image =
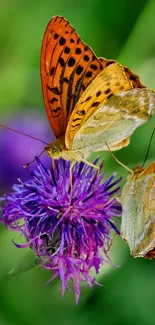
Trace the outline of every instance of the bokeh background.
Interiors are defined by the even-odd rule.
[[[144,84],[155,89],[155,1],[137,0],[113,0],[109,1],[101,0],[58,0],[0,0],[0,123],[17,129],[46,141],[50,142],[53,138],[45,113],[42,96],[40,80],[39,65],[41,42],[46,25],[52,16],[58,14],[68,19],[86,43],[90,45],[99,56],[116,59],[122,64],[127,65],[139,74]],[[104,287],[96,287],[92,290],[86,286],[82,286],[80,304],[76,307],[73,293],[67,292],[62,300],[60,293],[60,281],[55,281],[46,288],[45,284],[50,276],[49,272],[39,267],[34,268],[17,276],[4,278],[7,273],[15,267],[33,259],[33,254],[27,249],[18,249],[12,244],[12,239],[19,241],[18,236],[8,231],[1,225],[0,230],[0,325],[43,325],[48,324],[67,325],[72,324],[77,325],[98,324],[115,325],[133,324],[150,325],[155,323],[154,305],[155,297],[155,260],[149,261],[141,259],[132,259],[129,255],[128,247],[121,239],[117,238],[111,249],[111,259],[120,267],[105,266],[97,279]],[[1,195],[10,189],[12,184],[19,176],[26,180],[27,173],[21,166],[28,162],[43,149],[43,144],[1,129],[0,134],[0,189]],[[143,162],[151,134],[155,125],[155,118],[152,118],[148,123],[136,130],[128,147],[117,152],[115,156],[131,168]],[[105,168],[108,175],[115,170],[125,179],[127,172],[110,157],[109,153],[102,153],[101,158],[105,160]],[[147,164],[154,160],[155,154],[155,137],[148,156]],[[41,159],[46,163],[50,163],[45,154]]]

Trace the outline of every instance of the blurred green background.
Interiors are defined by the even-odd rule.
[[[0,120],[12,127],[11,121],[18,115],[31,114],[32,110],[36,115],[40,114],[48,128],[42,96],[40,80],[39,63],[41,42],[46,25],[52,16],[58,14],[63,16],[69,20],[83,40],[91,46],[98,56],[116,59],[122,64],[127,65],[139,74],[144,84],[155,89],[155,1],[137,0],[113,0],[109,1],[99,0],[58,0],[26,0],[0,0]],[[96,287],[92,290],[86,286],[82,286],[80,304],[76,307],[73,293],[67,292],[62,300],[60,293],[60,281],[54,281],[48,287],[44,286],[51,273],[38,267],[14,277],[0,282],[0,325],[43,325],[48,324],[67,325],[72,324],[76,325],[101,324],[111,325],[116,324],[131,324],[151,325],[155,323],[154,307],[155,295],[155,261],[131,258],[126,244],[121,239],[117,239],[113,245],[111,252],[112,261],[121,266],[117,268],[108,265],[102,270],[98,278],[103,287]],[[1,225],[0,244],[0,279],[15,266],[23,263],[27,260],[33,259],[33,254],[27,249],[17,249],[12,242],[12,237],[17,241],[21,240],[17,235],[9,232]],[[136,130],[128,147],[117,152],[116,156],[124,163],[132,168],[143,161],[152,131],[155,125],[155,116],[148,123]],[[105,160],[105,168],[108,174],[115,170],[126,179],[127,172],[112,159],[108,153],[102,153],[101,157]],[[10,174],[15,167],[16,162],[12,162],[12,153],[8,150],[5,160],[0,147],[0,160],[4,162],[3,167],[8,164],[10,169],[6,174],[6,184]],[[23,146],[15,142],[11,145],[15,155],[17,151],[28,155],[29,146],[25,148],[23,139]],[[154,160],[155,154],[155,137],[149,153],[147,164]],[[2,130],[0,130],[0,145],[2,145],[6,136],[11,140],[12,134]],[[5,173],[1,166],[1,175]],[[3,193],[4,185],[3,183],[1,191]],[[31,134],[31,127],[27,132]],[[18,129],[22,131],[19,124]],[[32,147],[36,145],[36,141]]]

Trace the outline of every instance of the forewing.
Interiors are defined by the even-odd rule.
[[[86,44],[82,42],[72,26],[62,17],[56,16],[51,19],[48,25],[45,32],[42,44],[41,55],[41,75],[43,95],[48,118],[54,133],[57,138],[64,134],[65,132],[69,117],[75,105],[82,93],[93,80],[107,64],[111,64],[113,61],[106,60],[100,61]]]
[[[143,89],[133,89],[129,91],[123,91],[118,94],[113,96],[107,100],[105,104],[101,101],[99,109],[92,114],[81,127],[73,139],[72,148],[77,151],[84,149],[90,151],[108,150],[106,143],[108,144],[111,150],[118,150],[126,145],[126,141],[127,137],[128,139],[127,143],[129,143],[129,138],[136,128],[147,121],[153,113],[155,109],[155,92],[151,90],[145,88]]]

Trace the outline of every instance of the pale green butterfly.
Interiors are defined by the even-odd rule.
[[[130,173],[124,186],[121,195],[118,199],[122,205],[121,237],[128,243],[130,251],[131,256],[136,257],[143,257],[149,259],[153,258],[155,255],[155,161],[145,168],[138,166],[133,170],[130,169],[118,160],[113,154],[110,150],[109,146],[107,145],[110,152],[114,159],[120,164],[127,169]],[[155,132],[155,128],[153,132]],[[153,133],[151,137],[152,139]]]
[[[129,246],[131,256],[136,257],[142,257],[150,259],[155,256],[155,161],[148,166],[144,169],[140,166],[137,166],[130,176],[129,175],[121,193],[122,212],[121,235],[124,240],[126,240]]]

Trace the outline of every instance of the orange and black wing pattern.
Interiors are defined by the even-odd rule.
[[[104,68],[107,64],[111,64],[113,62],[105,59],[99,60],[88,46],[82,42],[72,26],[62,17],[56,16],[51,19],[48,25],[45,32],[42,44],[41,55],[41,75],[43,95],[46,109],[49,121],[56,138],[58,138],[65,134],[66,129],[69,117],[75,106],[80,96],[91,82]]]

